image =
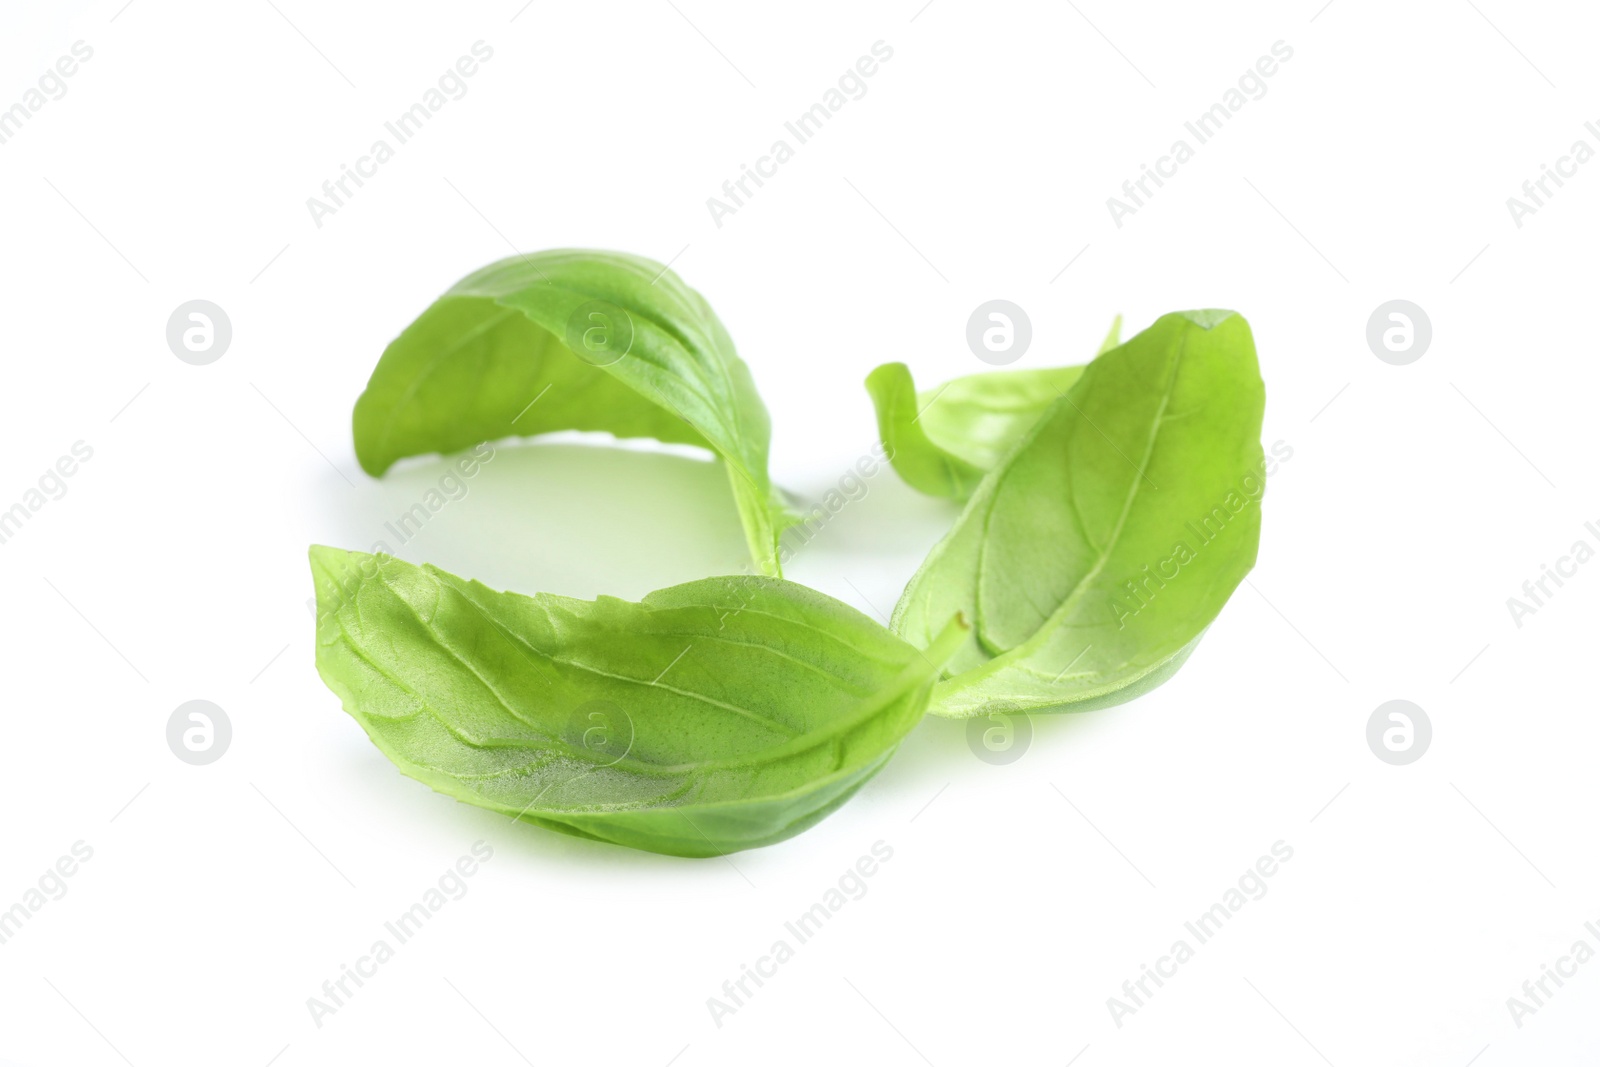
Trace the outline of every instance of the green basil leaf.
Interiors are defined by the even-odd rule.
[[[974,627],[935,690],[931,712],[966,718],[1002,706],[1010,710],[1081,710],[1122,702],[1161,683],[1179,667],[1256,559],[1265,468],[1260,438],[1265,394],[1249,326],[1233,312],[1208,311],[1165,315],[1140,335],[1095,359],[1064,398],[1058,400],[977,489],[951,531],[914,575],[894,613],[894,630],[915,644],[932,640],[941,620],[961,612]]]
[[[865,383],[876,410],[880,436],[893,466],[906,483],[922,493],[965,501],[982,480],[1039,419],[1078,379],[1084,366],[981,373],[954,379],[935,389],[917,392],[909,368],[901,362],[876,367]],[[1117,345],[1122,320],[1118,315],[1099,351],[1104,352]]]
[[[922,715],[943,661],[958,645],[964,625],[955,620],[921,652],[849,606],[795,583],[758,576],[710,578],[654,592],[639,603],[497,592],[429,566],[318,546],[310,554],[318,602],[317,666],[324,681],[377,745],[403,772],[455,798],[562,832],[674,855],[709,856],[776,842],[804,830],[839,806],[876,772]]]
[[[666,267],[641,257],[605,251],[555,250],[498,261],[457,282],[387,347],[353,413],[355,449],[363,469],[377,477],[404,456],[458,451],[486,440],[570,430],[606,431],[621,439],[643,437],[706,448],[723,458],[753,558],[763,573],[779,574],[778,537],[793,520],[768,476],[769,418],[747,368],[708,303]]]

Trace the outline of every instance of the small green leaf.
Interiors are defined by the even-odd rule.
[[[562,832],[679,856],[712,856],[776,842],[802,831],[834,810],[879,769],[923,714],[939,668],[960,641],[964,626],[954,620],[921,652],[851,607],[792,582],[756,576],[709,578],[652,593],[639,603],[495,592],[476,582],[390,558],[314,546],[310,555],[318,602],[317,666],[324,680],[378,746],[404,773],[458,799]]]
[[[909,368],[901,362],[876,367],[864,383],[875,404],[880,435],[893,467],[910,486],[926,494],[966,501],[981,481],[1054,402],[1074,384],[1085,368],[1078,366],[1032,370],[986,372],[954,379],[937,388],[917,392]],[[1100,352],[1116,346],[1121,321],[1120,315],[1114,322]]]
[[[570,430],[607,431],[619,438],[643,437],[707,448],[724,460],[753,558],[764,573],[779,574],[778,537],[793,520],[768,478],[769,418],[749,372],[708,302],[665,267],[642,257],[604,251],[556,250],[506,259],[483,268],[454,285],[387,347],[354,411],[355,452],[364,470],[377,477],[402,457],[458,451],[486,440]]]
[[[1265,468],[1260,440],[1264,394],[1251,333],[1243,318],[1225,311],[1166,315],[1134,339],[1099,356],[978,487],[953,528],[911,580],[895,612],[893,628],[913,644],[933,640],[942,620],[960,612],[975,625],[937,688],[930,711],[952,717],[971,717],[998,703],[1014,710],[1080,710],[1122,702],[1162,682],[1179,667],[1256,559]]]

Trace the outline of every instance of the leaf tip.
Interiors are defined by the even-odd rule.
[[[875,393],[880,390],[887,390],[893,388],[902,381],[910,383],[912,379],[909,366],[902,362],[891,362],[880,365],[872,370],[863,381],[869,391]]]
[[[320,544],[311,544],[308,550],[308,558],[314,570],[320,567],[326,567],[339,558],[348,554],[343,550]]]
[[[1209,330],[1231,318],[1236,317],[1238,313],[1227,309],[1202,309],[1176,313],[1181,317],[1204,329]]]

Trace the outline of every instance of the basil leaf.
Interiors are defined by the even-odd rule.
[[[710,856],[776,842],[802,831],[835,809],[879,769],[923,714],[940,666],[961,639],[962,625],[955,621],[922,653],[849,606],[797,584],[758,576],[708,578],[652,593],[640,603],[497,592],[438,570],[386,557],[313,546],[310,555],[318,602],[317,666],[322,677],[383,753],[408,775],[458,799],[566,833],[679,856]]]
[[[1260,440],[1264,394],[1249,326],[1233,312],[1207,311],[1166,315],[1130,341],[1098,357],[978,488],[946,538],[937,545],[909,584],[894,614],[893,627],[913,644],[931,641],[940,620],[961,612],[975,624],[935,691],[931,712],[969,718],[1001,705],[1010,710],[1081,710],[1122,702],[1161,683],[1179,667],[1256,559],[1265,468]]]
[[[619,438],[644,437],[707,448],[723,458],[753,558],[764,573],[779,574],[778,537],[793,520],[768,476],[769,418],[746,366],[708,303],[667,268],[642,257],[603,251],[555,250],[500,260],[457,282],[387,347],[356,406],[353,421],[356,454],[364,470],[377,477],[402,457],[462,450],[483,441],[569,430],[607,431]]]
[[[909,368],[901,362],[876,367],[864,383],[875,405],[880,435],[892,465],[906,483],[923,493],[963,501],[970,497],[981,480],[1075,382],[1085,368],[1078,366],[1032,370],[987,372],[954,379],[939,388],[917,392]],[[1101,353],[1117,345],[1122,318],[1117,317],[1100,349]]]

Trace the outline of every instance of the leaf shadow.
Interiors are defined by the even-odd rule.
[[[603,593],[635,600],[653,590],[712,575],[738,573],[748,564],[746,545],[725,470],[719,461],[676,453],[545,441],[479,447],[488,460],[472,464],[473,453],[408,460],[376,480],[361,475],[353,508],[347,494],[325,510],[333,517],[327,543],[363,551],[383,551],[414,563],[428,563],[496,589],[526,593],[545,592],[589,598]]]

